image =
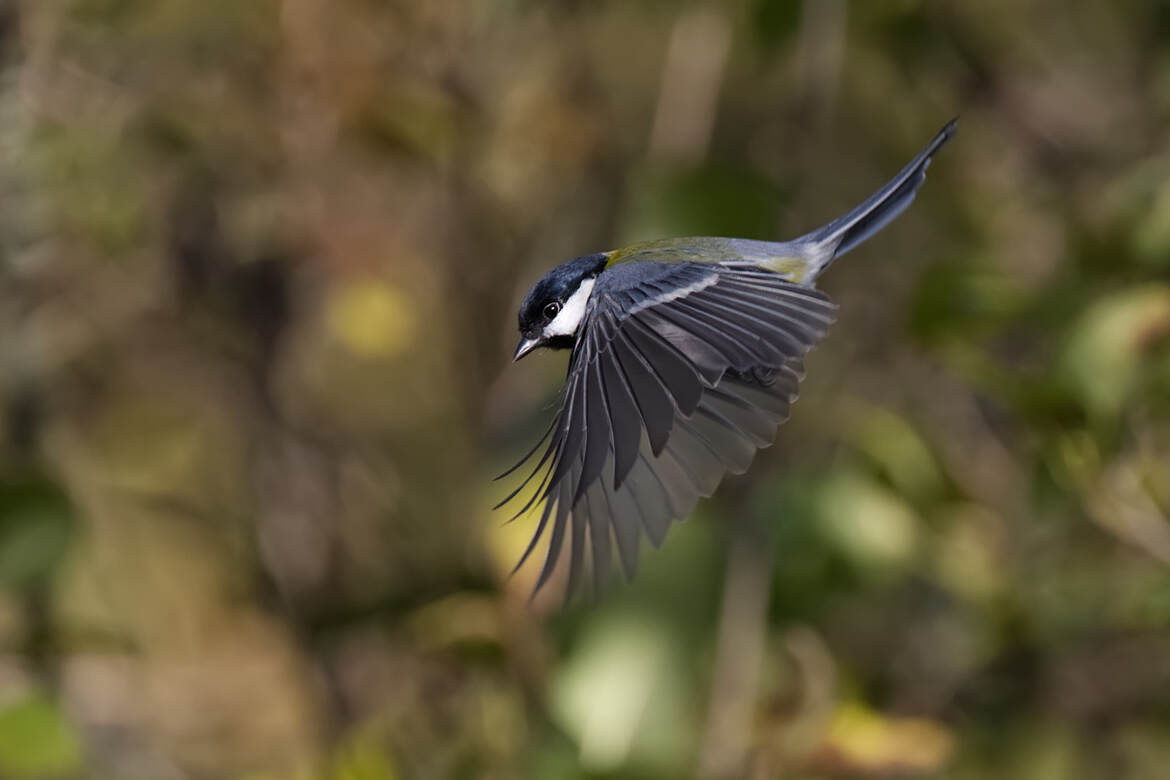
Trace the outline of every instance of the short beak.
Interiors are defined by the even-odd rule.
[[[539,339],[535,338],[521,340],[515,352],[513,360],[514,362],[521,359],[540,345]]]

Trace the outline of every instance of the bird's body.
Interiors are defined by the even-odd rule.
[[[547,531],[550,541],[537,589],[552,575],[568,535],[569,557],[568,592],[576,590],[588,553],[597,585],[608,575],[612,534],[626,575],[632,577],[643,532],[657,547],[672,520],[687,516],[700,496],[710,496],[725,473],[743,473],[758,449],[770,445],[797,394],[803,356],[825,336],[837,307],[812,284],[831,262],[884,227],[911,203],[933,154],[955,133],[952,121],[900,173],[857,208],[808,235],[785,243],[708,237],[661,240],[576,258],[552,270],[531,289],[520,309],[518,359],[538,347],[573,349],[560,412],[541,441],[509,473],[535,457],[545,439],[551,439],[528,476],[503,505],[535,481],[537,486],[518,514],[543,502],[539,524],[519,568]]]

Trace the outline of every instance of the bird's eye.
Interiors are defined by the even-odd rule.
[[[544,307],[543,312],[545,318],[551,321],[553,319],[557,316],[561,309],[561,304],[558,302],[551,302]]]

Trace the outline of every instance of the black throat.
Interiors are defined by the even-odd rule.
[[[576,335],[562,335],[553,337],[544,342],[543,346],[550,349],[572,349],[576,343]]]

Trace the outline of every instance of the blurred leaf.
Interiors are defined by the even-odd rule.
[[[626,760],[649,703],[650,696],[662,666],[666,650],[662,635],[650,624],[625,620],[606,622],[594,628],[583,644],[566,665],[556,686],[555,699],[566,726],[578,738],[582,764],[597,770],[613,769]]]
[[[813,620],[826,601],[831,600],[844,577],[842,570],[847,564],[842,563],[819,523],[819,483],[813,475],[793,473],[782,479],[768,481],[755,490],[751,510],[758,523],[772,525],[776,536],[773,552],[773,608],[787,619]]]
[[[833,543],[857,566],[866,573],[884,576],[903,570],[913,561],[919,542],[918,517],[912,508],[896,494],[873,479],[851,470],[843,470],[827,478],[818,490],[818,509],[822,519],[820,527]]]
[[[406,621],[413,633],[428,646],[448,646],[464,644],[478,644],[499,645],[504,639],[497,600],[489,596],[471,593],[457,593],[428,603],[407,617]]]
[[[67,776],[82,768],[82,752],[80,742],[61,712],[52,702],[38,695],[21,700],[0,709],[0,776],[15,778],[46,778]]]
[[[355,122],[353,132],[367,147],[391,153],[403,153],[432,160],[439,163],[446,163],[451,155],[457,132],[455,109],[447,95],[425,84],[411,81],[401,84],[388,101],[370,106]]]
[[[954,751],[954,737],[944,725],[926,719],[889,717],[869,709],[860,703],[850,702],[840,706],[834,716],[821,751],[824,755],[823,761],[829,765],[850,771],[870,774],[935,772],[941,769]]]
[[[1134,248],[1138,256],[1144,258],[1153,263],[1165,265],[1170,257],[1170,187],[1163,178],[1157,193],[1149,207],[1134,230]]]
[[[985,602],[1000,593],[1003,587],[1004,573],[998,563],[993,541],[987,530],[995,526],[996,517],[988,509],[972,504],[962,504],[949,510],[942,530],[930,558],[936,577],[950,590],[965,599],[975,602]]]
[[[756,35],[763,46],[769,49],[784,45],[796,35],[801,21],[802,0],[757,0],[754,17]]]
[[[912,333],[918,338],[928,343],[985,335],[991,332],[1011,314],[1018,310],[1023,300],[1021,293],[1011,279],[992,270],[979,267],[969,262],[932,263],[918,285],[909,312],[909,325]]]
[[[139,14],[147,3],[142,0],[74,0],[70,5],[70,12],[79,21],[90,22],[114,26],[132,20],[135,15]]]
[[[1165,341],[1170,333],[1170,286],[1163,284],[1150,284],[1113,294],[1098,301],[1074,325],[1062,355],[1061,364],[1064,375],[1087,407],[1098,415],[1112,416],[1117,414],[1131,393],[1143,370],[1144,361],[1154,346]]]
[[[89,240],[108,256],[124,258],[139,237],[143,224],[143,204],[147,201],[137,167],[122,141],[118,130],[89,124],[69,125],[45,122],[29,137],[24,159],[38,178],[51,209],[63,226]]]
[[[776,220],[784,196],[767,180],[752,171],[712,165],[693,169],[647,168],[631,178],[630,207],[621,235],[623,245],[637,241],[682,235],[696,236],[707,235],[768,239],[775,239]]]
[[[671,695],[683,681],[678,679],[670,639],[664,626],[642,614],[602,613],[591,620],[580,644],[563,665],[553,688],[553,703],[566,730],[577,739],[582,766],[595,771],[610,771],[627,762],[635,752],[653,751],[657,763],[676,764],[681,760],[679,739],[687,732],[677,702],[671,701]]]
[[[398,776],[393,764],[386,752],[378,746],[367,740],[356,739],[338,750],[329,776],[331,780],[395,780]]]
[[[18,587],[41,581],[53,573],[64,556],[73,533],[73,511],[66,495],[55,483],[39,475],[32,475],[24,479],[0,478],[0,585]]]
[[[413,337],[416,313],[409,299],[398,289],[375,279],[343,281],[331,291],[327,302],[326,317],[331,331],[345,347],[357,356],[368,358],[390,357],[398,353],[410,344]]]
[[[1002,768],[999,776],[1024,780],[1063,780],[1084,776],[1079,770],[1083,765],[1079,747],[1084,744],[1066,723],[1031,723],[1012,732],[1012,748],[1008,754],[1008,766]]]
[[[1102,199],[1111,219],[1108,225],[1118,233],[1115,244],[1131,251],[1135,258],[1151,266],[1163,266],[1170,261],[1170,188],[1166,160],[1159,156],[1139,161],[1107,184]],[[1106,268],[1116,268],[1118,251],[1115,247],[1104,260],[1110,264]]]
[[[888,410],[866,409],[859,413],[861,419],[854,432],[860,450],[880,466],[883,472],[900,493],[921,504],[941,499],[946,489],[946,482],[929,448],[910,422]]]
[[[1156,778],[1162,775],[1170,764],[1170,724],[1151,720],[1150,722],[1128,723],[1119,728],[1119,732],[1115,738],[1116,748],[1121,757],[1121,764],[1127,768],[1124,776],[1138,778]]]

